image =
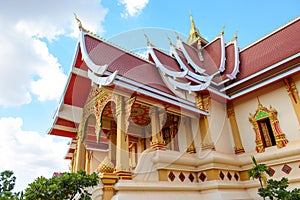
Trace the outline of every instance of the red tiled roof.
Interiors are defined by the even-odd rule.
[[[66,120],[67,119],[63,119],[59,117],[58,118],[56,121],[57,126],[58,125],[65,126],[69,127],[76,128],[76,124],[72,121]]]
[[[300,31],[300,20],[296,20],[296,21],[283,28],[272,34],[266,38],[250,46],[244,50],[240,52],[240,72],[237,77],[237,80],[240,80],[244,78],[278,62],[295,54],[299,52],[300,42],[299,29]]]
[[[226,61],[225,64],[225,71],[223,73],[222,78],[223,80],[226,79],[226,74],[230,74],[233,71],[234,67],[235,57],[234,53],[235,49],[233,48],[235,48],[233,43],[230,43],[227,47],[226,45],[225,52]]]
[[[73,105],[79,107],[83,107],[90,90],[91,86],[91,82],[89,79],[73,74],[71,74],[71,77],[65,94],[64,99],[64,103],[69,105]]]
[[[195,73],[195,71],[188,63],[182,52],[183,51],[181,51],[177,49],[176,50],[177,54],[178,54],[182,61],[185,65],[191,72]]]
[[[158,59],[164,66],[166,68],[172,71],[176,72],[180,72],[183,70],[181,70],[179,65],[175,59],[169,55],[164,53],[159,50],[158,51],[155,47],[153,50],[155,54]]]
[[[111,45],[94,38],[86,34],[85,38],[86,48],[89,55],[95,64],[99,65],[103,65],[108,64],[108,71],[113,72],[118,70],[118,75],[138,82],[149,86],[168,94],[173,94],[165,85],[160,77],[159,73],[154,65],[144,60],[130,54],[126,52]]]
[[[191,58],[194,62],[196,64],[201,67],[202,67],[202,61],[200,61],[200,58],[199,58],[197,50],[193,47],[183,42],[182,41],[183,46]]]
[[[203,48],[202,53],[203,57],[203,61],[201,67],[202,68],[206,70],[206,73],[210,75],[218,71],[220,65],[221,53],[221,39],[219,38],[217,39]]]

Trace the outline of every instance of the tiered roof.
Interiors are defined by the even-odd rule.
[[[148,41],[147,45],[148,59],[144,59],[109,42],[92,34],[83,28],[80,23],[81,35],[76,51],[68,81],[55,117],[54,123],[48,134],[69,137],[75,139],[77,135],[77,128],[82,116],[82,111],[90,91],[92,84],[133,93],[138,96],[160,102],[172,107],[179,107],[186,110],[203,115],[208,115],[209,113],[196,107],[195,98],[198,94],[210,92],[216,100],[229,101],[291,75],[299,72],[300,54],[300,40],[299,36],[300,26],[300,19],[299,17],[289,23],[240,51],[237,42],[237,35],[226,44],[223,31],[209,43],[199,36],[196,41],[190,34],[190,44],[183,41],[177,36],[176,43],[170,42],[170,50],[169,54],[163,52]],[[191,33],[195,34],[192,29],[198,31],[192,24]]]

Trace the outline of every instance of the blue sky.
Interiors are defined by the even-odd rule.
[[[51,176],[54,171],[63,171],[68,169],[68,163],[63,161],[66,150],[68,140],[46,136],[47,129],[51,127],[53,114],[58,104],[71,64],[77,41],[78,29],[74,19],[73,12],[77,14],[86,28],[107,39],[112,38],[121,33],[135,29],[157,28],[173,30],[184,35],[188,35],[190,26],[189,16],[192,12],[196,25],[204,38],[210,40],[217,36],[225,24],[225,39],[229,41],[238,30],[238,44],[242,48],[278,28],[299,15],[300,2],[296,0],[284,1],[275,0],[271,1],[240,1],[236,0],[218,1],[201,1],[197,0],[183,1],[175,0],[171,1],[147,0],[119,0],[115,1],[107,0],[84,0],[66,1],[54,0],[41,3],[37,0],[22,1],[18,0],[0,1],[0,26],[2,30],[0,34],[0,77],[0,150],[2,155],[0,159],[0,171],[7,169],[14,170],[17,176],[17,189],[22,189],[35,178],[40,175]]]

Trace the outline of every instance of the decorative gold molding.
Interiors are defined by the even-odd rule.
[[[281,130],[279,127],[279,122],[277,118],[277,113],[276,109],[271,107],[270,105],[270,109],[268,109],[262,105],[258,98],[258,109],[257,109],[255,114],[254,115],[250,113],[249,120],[252,124],[256,135],[256,141],[255,139],[256,145],[256,151],[259,153],[264,151],[266,147],[264,143],[264,140],[269,140],[269,139],[265,137],[263,138],[262,132],[262,128],[260,128],[260,124],[262,120],[269,119],[270,123],[277,147],[280,148],[285,147],[288,142],[288,141],[285,137],[285,135]]]
[[[286,86],[286,89],[290,98],[295,112],[298,120],[299,125],[300,123],[300,107],[298,90],[295,83],[292,78],[283,79]]]
[[[235,154],[237,154],[244,153],[245,151],[242,144],[238,127],[238,124],[237,124],[235,115],[234,106],[232,102],[228,102],[227,105],[227,115],[229,119],[231,127],[233,137],[235,146],[234,147]]]
[[[209,125],[207,116],[200,116],[199,121],[199,127],[202,143],[201,141],[201,146],[202,150],[210,149],[211,150],[215,150],[215,147],[211,137]]]
[[[191,154],[196,153],[196,151],[194,143],[192,130],[191,119],[188,117],[182,117],[183,122],[185,126],[186,136],[187,143],[187,147],[186,152]]]
[[[209,94],[198,94],[196,97],[196,107],[202,110],[208,111],[210,109],[211,103],[211,98]]]
[[[162,110],[162,108],[157,108],[159,107],[152,106],[149,111],[149,114],[151,118],[151,119],[152,139],[150,145],[151,143],[151,147],[156,149],[159,150],[165,150],[165,142],[163,138],[163,134],[160,120],[160,110]]]
[[[101,116],[103,111],[105,107],[109,101],[115,101],[112,97],[112,92],[104,88],[100,87],[96,84],[94,84],[91,89],[84,107],[83,110],[83,115],[82,120],[79,126],[80,128],[79,130],[82,136],[84,136],[84,128],[87,121],[90,116],[90,115],[94,114],[94,115],[96,119],[95,129],[95,133],[97,137],[97,142],[101,141],[100,140],[101,126],[102,128],[101,121]]]

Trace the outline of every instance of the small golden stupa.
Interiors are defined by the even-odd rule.
[[[107,156],[104,159],[99,165],[97,169],[98,172],[101,173],[113,173],[114,171],[114,165]]]

